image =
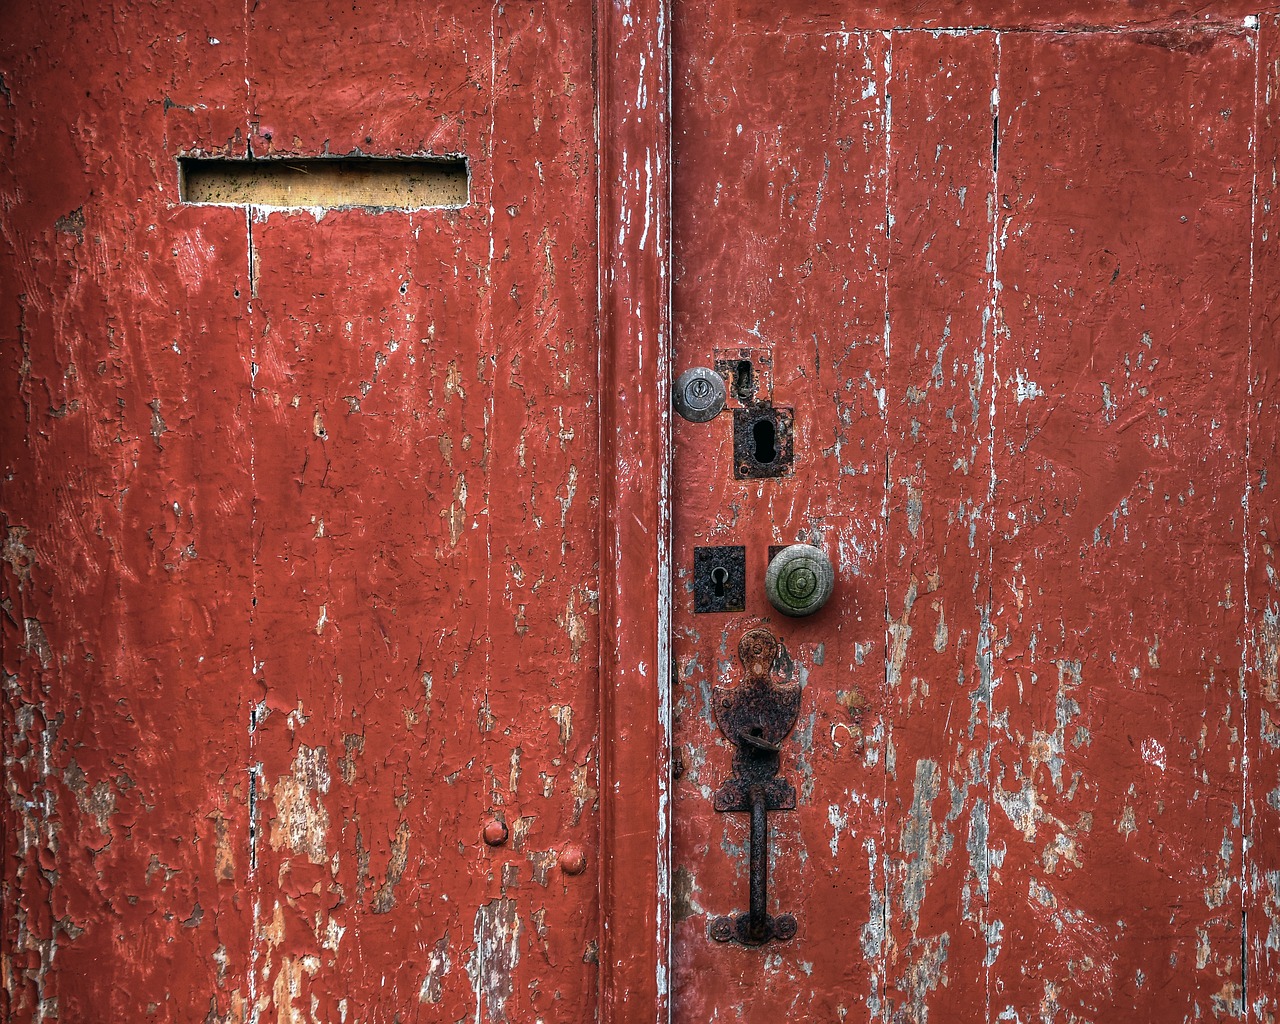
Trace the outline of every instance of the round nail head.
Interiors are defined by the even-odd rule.
[[[577,844],[569,844],[562,849],[559,858],[559,864],[563,872],[568,875],[579,875],[585,870],[587,861],[586,854],[582,847]]]
[[[485,824],[482,831],[483,841],[490,846],[500,846],[508,840],[509,831],[505,823],[496,817],[491,817]]]

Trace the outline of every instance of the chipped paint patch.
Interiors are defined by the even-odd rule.
[[[518,915],[516,901],[501,897],[478,907],[475,919],[474,946],[468,967],[474,994],[474,1021],[489,1024],[510,1024],[506,1012],[506,1005],[513,992],[513,973],[520,960],[519,942],[522,928]]]
[[[419,1002],[431,1004],[439,1004],[443,997],[443,980],[452,970],[452,962],[449,954],[450,944],[449,932],[447,932],[432,948],[426,972],[419,993]]]
[[[287,848],[306,857],[314,864],[324,863],[327,858],[326,848],[329,817],[323,798],[329,792],[330,782],[326,748],[300,746],[293,762],[291,775],[278,777],[270,795],[275,802],[276,813],[271,822],[271,844],[276,849]]]

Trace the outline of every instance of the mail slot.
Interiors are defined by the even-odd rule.
[[[349,157],[335,158],[218,158],[180,157],[180,196],[185,203],[278,208],[405,210],[464,207],[468,200],[469,175],[465,157],[429,157],[405,158]]]

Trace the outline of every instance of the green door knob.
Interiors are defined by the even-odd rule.
[[[765,578],[767,596],[774,607],[782,613],[792,616],[806,616],[821,609],[832,593],[834,582],[834,569],[826,553],[819,548],[805,544],[793,544],[780,551],[769,563]]]

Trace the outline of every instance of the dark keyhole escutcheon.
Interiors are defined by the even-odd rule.
[[[791,475],[794,461],[794,410],[787,408],[775,407],[766,402],[758,402],[734,410],[734,475],[736,479],[764,479]]]
[[[743,545],[697,547],[694,550],[693,583],[694,613],[712,613],[741,611],[745,610],[746,592],[746,550]]]
[[[710,934],[717,941],[757,946],[794,937],[798,925],[792,914],[768,914],[769,812],[795,809],[796,789],[779,774],[781,745],[794,726],[798,715],[801,692],[799,683],[775,681],[771,675],[780,649],[779,641],[766,629],[752,629],[743,635],[738,649],[744,675],[738,687],[715,687],[713,704],[716,721],[724,735],[735,744],[732,775],[715,794],[714,804],[716,811],[750,813],[749,856],[750,860],[748,912],[718,917],[711,923]]]

